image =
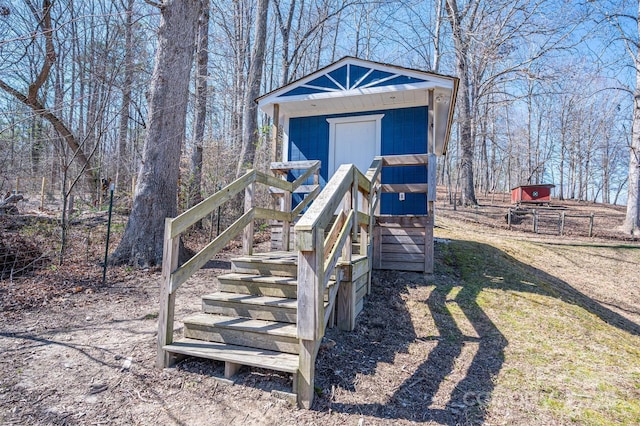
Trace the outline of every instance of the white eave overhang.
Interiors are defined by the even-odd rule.
[[[429,91],[433,90],[434,105],[430,107],[434,112],[435,135],[434,148],[437,155],[445,154],[451,128],[458,84],[457,78],[347,57],[342,59],[331,65],[265,95],[257,99],[259,108],[268,115],[273,115],[273,106],[278,103],[280,117],[285,118],[359,112],[429,105]],[[349,82],[349,66],[354,66],[361,70],[365,68],[391,76],[366,84],[361,84],[357,81]],[[331,77],[331,73],[346,66],[346,77],[342,84]],[[319,77],[326,81],[335,87],[318,87],[309,83],[317,81]],[[402,84],[384,84],[385,80],[396,79],[403,80]],[[316,92],[314,93],[290,94],[298,89]],[[366,82],[365,77],[359,79]]]

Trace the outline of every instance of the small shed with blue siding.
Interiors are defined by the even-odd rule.
[[[274,152],[282,152],[282,158],[275,157],[273,161],[321,160],[320,184],[324,185],[341,164],[352,163],[365,173],[375,157],[408,154],[445,154],[451,127],[458,83],[457,78],[350,57],[346,57],[330,65],[261,97],[258,101],[260,109],[272,117],[276,127],[282,130],[282,139],[275,139]],[[380,216],[430,216],[428,194],[410,192],[383,192],[380,207]],[[382,184],[427,184],[428,167],[422,165],[400,167],[386,166],[382,172]]]

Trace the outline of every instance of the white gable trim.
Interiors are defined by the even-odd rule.
[[[438,87],[452,89],[454,85],[453,78],[427,72],[413,70],[349,57],[347,57],[300,79],[275,90],[257,99],[261,109],[272,103],[285,103],[313,99],[324,99],[326,95],[345,96],[356,94],[367,94],[366,90],[377,90],[371,93],[378,93],[391,91]],[[368,84],[362,87],[358,87],[368,74],[376,70],[382,71],[394,75],[383,80],[399,76],[405,76],[428,81],[423,81],[412,84],[407,84],[372,87],[367,88]],[[351,89],[346,89],[328,74],[346,65],[353,65],[371,69],[368,73],[356,82]],[[334,92],[327,88],[321,88],[331,93],[319,93],[279,97],[283,94],[301,86],[310,87],[306,84],[324,75],[342,89]],[[373,85],[381,83],[376,81]]]

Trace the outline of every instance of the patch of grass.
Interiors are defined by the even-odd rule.
[[[480,338],[493,339],[498,345],[500,334],[506,341],[502,365],[496,377],[492,400],[488,408],[489,415],[500,419],[500,414],[491,410],[522,410],[521,416],[537,423],[536,419],[551,416],[557,423],[598,424],[640,424],[640,337],[624,326],[624,322],[608,320],[608,316],[615,320],[617,315],[596,299],[580,291],[583,277],[596,281],[613,283],[621,278],[603,267],[581,270],[581,265],[598,264],[600,259],[611,262],[609,251],[619,251],[620,247],[612,249],[608,247],[577,245],[581,253],[575,253],[577,272],[574,281],[564,281],[544,271],[548,265],[537,262],[545,258],[545,245],[523,242],[503,244],[492,239],[484,239],[474,235],[475,241],[466,240],[466,236],[449,234],[445,237],[454,240],[446,245],[438,246],[440,259],[437,272],[460,277],[462,288],[454,297],[461,311],[477,329],[484,329],[486,334]],[[521,401],[529,401],[536,409],[525,408]],[[639,253],[635,249],[628,253]],[[454,316],[461,315],[452,310]]]

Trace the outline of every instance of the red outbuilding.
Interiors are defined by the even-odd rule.
[[[556,186],[553,184],[538,184],[536,185],[522,185],[515,188],[511,189],[511,202],[514,204],[526,203],[539,204],[550,203],[551,199],[551,189]]]

